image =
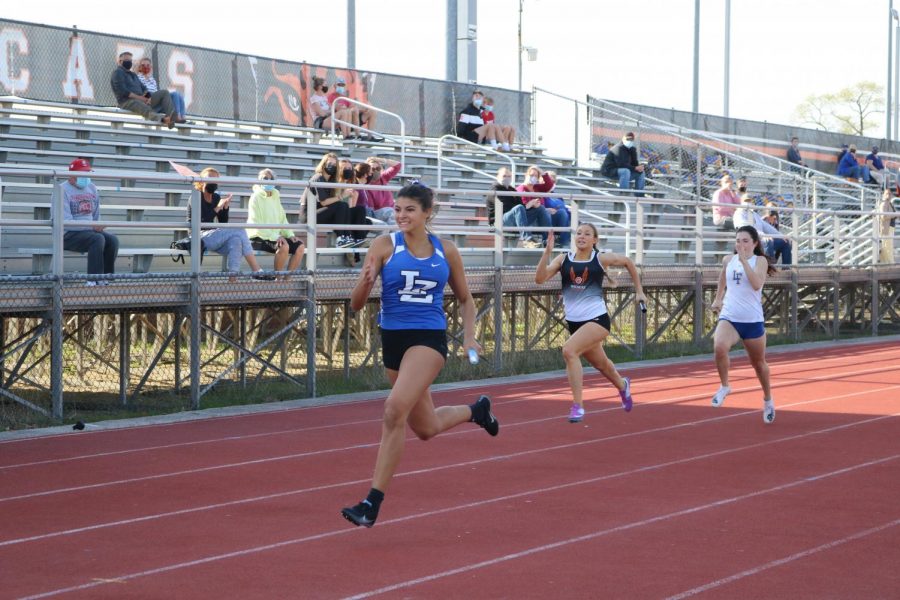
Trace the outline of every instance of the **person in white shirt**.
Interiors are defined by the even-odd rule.
[[[317,129],[330,130],[332,125],[331,118],[331,104],[329,103],[327,95],[328,89],[324,79],[319,77],[314,77],[312,81],[313,93],[309,98],[309,112],[313,119],[313,127]],[[336,109],[335,114],[336,120],[350,123],[352,118],[351,112],[344,107],[343,109]],[[347,125],[336,123],[336,125],[345,139],[349,139],[350,133],[350,127]]]
[[[784,265],[792,265],[792,248],[790,240],[781,238],[773,238],[768,236],[780,235],[779,230],[764,220],[760,214],[754,209],[749,194],[744,194],[741,198],[741,203],[733,214],[733,222],[736,230],[742,227],[751,226],[762,236],[761,241],[765,256],[773,257],[779,254]]]
[[[769,368],[765,359],[766,335],[762,302],[762,289],[767,277],[774,272],[762,251],[759,235],[753,226],[742,226],[737,229],[735,237],[735,254],[724,258],[714,301],[710,309],[720,314],[714,336],[715,359],[721,385],[712,399],[712,406],[720,407],[731,390],[729,385],[730,349],[740,340],[743,344],[749,359],[763,390],[763,419],[765,423],[774,423],[775,411],[771,392]]]
[[[149,93],[154,94],[159,90],[159,86],[152,74],[152,61],[147,57],[140,59],[137,70],[137,76]],[[170,96],[174,105],[176,114],[175,122],[182,123],[186,123],[185,114],[185,100],[181,93],[176,91],[170,91]]]

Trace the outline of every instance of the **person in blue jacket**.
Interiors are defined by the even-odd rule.
[[[861,168],[856,158],[857,147],[851,144],[847,152],[843,154],[840,160],[837,174],[840,176],[860,180],[862,172]]]

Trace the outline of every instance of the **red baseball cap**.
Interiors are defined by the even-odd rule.
[[[69,166],[69,171],[91,171],[91,164],[85,159],[79,158],[72,161]]]

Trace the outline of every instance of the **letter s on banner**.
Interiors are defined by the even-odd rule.
[[[4,28],[0,32],[0,83],[6,91],[14,95],[18,93],[23,95],[27,92],[30,82],[30,73],[29,69],[22,68],[17,71],[15,69],[15,54],[28,55],[29,51],[28,39],[22,29]],[[17,53],[14,49],[19,48]]]
[[[191,108],[193,101],[193,90],[194,84],[192,76],[194,69],[194,64],[192,59],[188,53],[180,50],[173,50],[169,56],[167,73],[169,82],[169,88],[181,88],[185,103],[186,108]]]
[[[73,35],[70,39],[70,50],[67,62],[66,73],[66,79],[63,83],[63,93],[67,98],[94,100],[94,90],[89,78],[85,55],[83,38]]]

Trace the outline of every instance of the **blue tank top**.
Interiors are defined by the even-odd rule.
[[[391,236],[394,252],[382,268],[382,292],[379,325],[386,330],[409,329],[446,330],[447,322],[443,304],[443,291],[448,280],[450,271],[441,242],[436,236],[429,234],[429,239],[435,248],[432,256],[425,258],[417,258],[406,250],[403,232],[393,232]]]

